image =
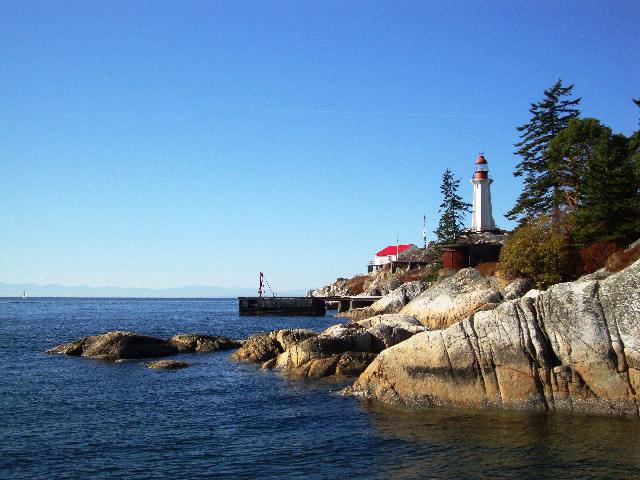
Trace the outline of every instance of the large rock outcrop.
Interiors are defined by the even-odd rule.
[[[405,340],[418,333],[427,330],[416,320],[409,316],[393,314],[373,317],[365,320],[331,326],[320,334],[305,330],[282,330],[250,336],[243,346],[232,356],[237,359],[262,364],[264,368],[279,368],[292,374],[313,377],[357,375],[362,372],[380,351]]]
[[[108,360],[133,359],[168,356],[180,353],[199,352],[197,353],[212,352],[217,350],[237,347],[241,344],[225,337],[219,337],[197,334],[185,334],[177,335],[169,340],[143,335],[134,332],[124,331],[112,331],[107,333],[80,338],[73,341],[56,346],[46,351],[48,353],[58,353],[75,356]]]
[[[495,278],[485,278],[476,270],[472,268],[465,268],[454,275],[430,287],[406,305],[399,313],[412,316],[431,329],[441,329],[460,321],[478,310],[492,308],[503,299]]]
[[[194,333],[178,334],[170,339],[169,343],[177,348],[180,353],[208,353],[223,350],[238,348],[243,345],[241,342],[222,336],[213,336]]]
[[[338,317],[348,317],[355,321],[368,318],[373,316],[400,312],[402,308],[424,291],[427,287],[426,283],[418,281],[412,281],[404,284],[387,294],[375,302],[370,306],[365,308],[355,309],[339,314]]]
[[[309,290],[306,295],[312,297],[319,297],[342,296],[349,295],[348,279],[342,278],[338,278],[334,283],[315,289]]]
[[[530,279],[522,278],[517,278],[507,284],[501,291],[504,300],[511,300],[520,298],[533,288],[533,283]]]
[[[319,333],[306,329],[283,329],[265,333],[261,333],[253,335],[247,338],[241,348],[232,355],[233,359],[254,363],[264,363],[276,358],[280,354],[293,345],[301,342],[309,338],[317,336]]]
[[[366,339],[365,345],[360,345],[359,348],[376,353],[381,351],[405,340],[416,334],[428,330],[411,316],[399,314],[383,314],[356,321],[351,321],[347,323],[334,325],[322,332],[321,336],[342,339],[358,336]]]
[[[480,311],[443,330],[420,333],[405,341],[382,352],[346,393],[387,402],[414,405],[442,405],[460,407],[488,407],[566,410],[582,412],[616,414],[638,414],[640,402],[640,261],[636,261],[632,266],[605,279],[558,284],[541,293],[505,302],[490,311]]]
[[[426,329],[410,316],[389,314],[330,327],[319,335],[307,339],[290,347],[278,356],[273,366],[298,375],[313,377],[335,375],[339,376],[360,374],[374,359],[378,353],[391,346],[403,341]]]

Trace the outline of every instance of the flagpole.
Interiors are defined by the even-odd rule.
[[[423,237],[424,247],[425,251],[427,247],[427,242],[426,237],[427,239],[426,230],[426,215],[423,215]]]

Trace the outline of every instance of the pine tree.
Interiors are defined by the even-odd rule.
[[[635,173],[637,182],[640,187],[640,129],[632,134],[629,140],[629,146],[631,161],[634,166]]]
[[[640,187],[640,130],[635,131],[630,138],[629,148],[632,161],[635,171],[638,184]],[[640,107],[640,98],[636,99],[632,99],[632,100],[636,106]],[[640,119],[638,122],[640,126]]]
[[[434,232],[436,235],[439,243],[445,243],[449,241],[455,241],[464,227],[464,213],[470,211],[471,204],[465,203],[457,193],[460,184],[460,180],[455,178],[450,169],[446,169],[443,174],[440,190],[443,196],[443,200],[440,205],[439,212],[441,216],[439,222],[438,227]]]
[[[556,210],[568,213],[575,211],[578,206],[580,189],[583,174],[589,161],[598,151],[611,135],[611,130],[600,123],[596,118],[575,118],[570,120],[568,126],[554,137],[549,143],[544,156],[547,162],[550,174],[554,181],[556,187],[554,193],[553,203]]]
[[[568,125],[569,120],[578,116],[580,112],[576,107],[580,103],[581,98],[569,99],[574,84],[564,87],[560,78],[552,87],[544,91],[544,99],[531,105],[530,112],[532,116],[529,122],[517,128],[520,133],[521,141],[514,145],[518,149],[514,153],[522,158],[514,173],[516,177],[524,176],[524,187],[516,202],[515,206],[507,213],[506,217],[511,220],[518,220],[520,224],[524,224],[528,220],[543,214],[557,213],[557,206],[554,201],[558,198],[557,190],[558,186],[549,169],[548,163],[544,154],[551,139]]]
[[[633,158],[629,148],[630,140],[622,135],[611,135],[611,130],[605,127],[606,135],[602,135],[595,145],[593,154],[589,157],[583,177],[580,193],[580,204],[576,214],[575,239],[584,243],[591,243],[597,241],[612,241],[623,245],[627,242],[637,239],[640,234],[640,200],[638,196],[638,185],[634,172]]]

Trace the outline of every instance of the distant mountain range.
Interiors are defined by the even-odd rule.
[[[243,296],[257,296],[257,291],[253,288],[220,287],[214,286],[188,286],[172,288],[159,288],[107,287],[67,286],[56,284],[39,285],[35,284],[10,284],[0,282],[0,297],[19,297],[24,289],[28,297],[126,297],[149,298],[225,298]],[[302,296],[306,294],[306,290],[292,290],[281,292],[277,292],[279,296]]]

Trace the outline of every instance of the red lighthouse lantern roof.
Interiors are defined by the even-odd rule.
[[[486,164],[488,163],[483,154],[480,154],[477,159],[475,163],[478,164]]]

